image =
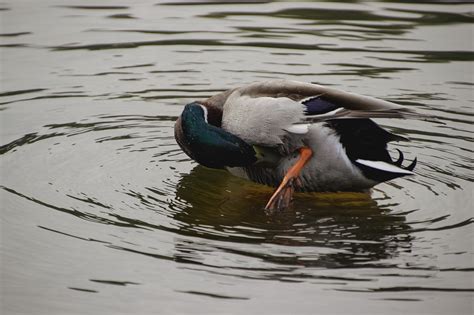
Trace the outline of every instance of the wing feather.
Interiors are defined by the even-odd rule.
[[[337,119],[394,118],[428,118],[411,109],[391,102],[319,85],[288,80],[271,80],[262,82],[257,82],[222,92],[202,102],[203,103],[223,111],[223,128],[250,143],[265,143],[273,145],[278,145],[285,130],[297,134],[303,134],[308,127],[290,127],[294,124],[299,125]]]
[[[321,105],[324,103],[327,108],[331,108],[327,103],[334,104],[334,108],[343,108],[343,110],[337,111],[328,115],[326,113],[318,115],[311,115],[315,110],[308,109],[309,121],[318,121],[330,119],[347,118],[422,118],[427,116],[422,115],[407,107],[383,100],[368,96],[361,95],[319,85],[288,80],[270,80],[272,81],[258,82],[242,87],[237,90],[243,95],[247,95],[251,97],[286,97],[299,102],[304,103],[313,98],[321,100]],[[309,102],[310,105],[315,103]]]

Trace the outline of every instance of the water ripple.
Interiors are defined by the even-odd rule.
[[[2,118],[0,153],[2,168],[0,188],[5,245],[5,291],[7,309],[18,313],[47,312],[60,306],[64,312],[76,313],[77,297],[100,298],[102,303],[81,303],[81,310],[91,313],[124,312],[156,312],[156,295],[164,297],[164,309],[187,314],[197,298],[204,313],[229,311],[228,304],[246,303],[258,311],[292,313],[314,311],[308,292],[326,301],[319,310],[323,313],[344,312],[337,306],[352,303],[362,311],[382,312],[396,309],[416,314],[429,309],[456,313],[440,306],[456,304],[462,314],[465,297],[472,292],[472,207],[473,162],[471,70],[473,55],[469,40],[472,8],[460,1],[436,1],[432,3],[364,3],[220,2],[210,1],[136,4],[129,1],[119,5],[61,5],[51,2],[33,7],[12,1],[0,5],[0,18],[5,21],[0,35],[4,61],[0,107]],[[182,152],[174,140],[173,125],[185,104],[261,78],[286,78],[323,84],[400,103],[430,116],[426,121],[378,120],[384,128],[410,138],[412,142],[394,143],[387,148],[393,155],[398,147],[411,159],[418,157],[416,175],[381,184],[368,193],[297,193],[291,208],[269,217],[262,209],[274,189],[235,178],[223,170],[213,170],[197,165]],[[286,299],[299,308],[280,308]],[[116,293],[125,297],[122,302],[108,298]],[[22,306],[10,307],[22,295]],[[169,302],[181,309],[167,308]],[[53,300],[49,293],[59,292]]]

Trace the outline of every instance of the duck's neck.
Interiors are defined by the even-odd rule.
[[[175,127],[176,137],[178,143],[189,156],[201,164],[213,168],[219,168],[227,166],[245,166],[253,164],[256,160],[256,154],[252,146],[248,144],[236,136],[214,125],[215,124],[220,124],[219,113],[208,109],[200,103],[194,102],[186,106]]]
[[[223,116],[222,110],[216,107],[211,105],[207,102],[203,101],[198,103],[205,108],[206,113],[206,119],[207,123],[220,128],[222,124],[222,114]]]

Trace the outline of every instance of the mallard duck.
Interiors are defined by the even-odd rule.
[[[175,124],[175,138],[184,152],[198,163],[211,168],[226,168],[232,173],[261,184],[278,187],[264,208],[271,211],[289,206],[294,191],[364,191],[382,182],[413,174],[416,158],[406,167],[402,166],[404,156],[400,150],[398,160],[392,160],[387,150],[387,142],[408,139],[384,130],[369,118],[415,118],[420,116],[411,109],[386,101],[319,85],[286,80],[273,80],[249,84],[222,92],[205,100],[192,102],[186,106]]]

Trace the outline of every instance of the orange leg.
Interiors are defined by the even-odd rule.
[[[298,160],[287,172],[279,186],[273,194],[266,206],[265,210],[275,211],[276,210],[280,210],[288,207],[291,201],[294,190],[295,185],[295,181],[298,181],[298,177],[302,169],[313,155],[312,149],[305,147],[299,148],[300,156]]]

